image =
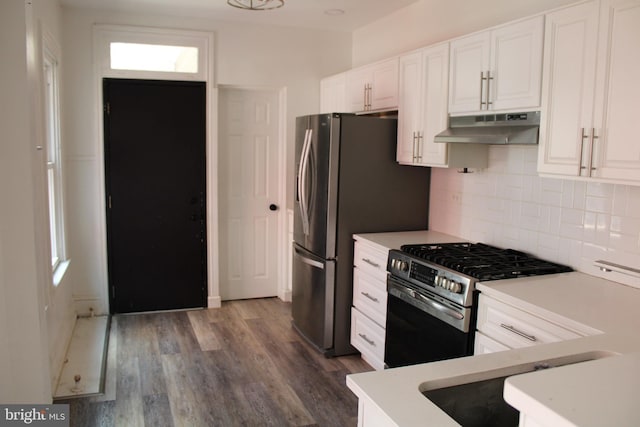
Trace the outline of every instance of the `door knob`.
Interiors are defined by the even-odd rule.
[[[278,206],[275,204],[271,204],[270,203],[269,208],[272,211],[276,211],[278,210]]]

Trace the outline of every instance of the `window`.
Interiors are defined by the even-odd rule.
[[[57,58],[49,50],[45,49],[43,61],[44,67],[44,93],[47,159],[47,175],[48,195],[52,265],[54,271],[65,258],[64,249],[64,230],[62,184],[62,171],[60,137],[59,92],[59,70]]]
[[[214,41],[212,32],[188,31],[159,28],[112,25],[95,25],[94,30],[94,59],[99,68],[101,78],[112,78],[199,81],[212,81],[211,49]]]
[[[110,45],[110,64],[112,69],[125,70],[138,70],[168,72],[193,73],[198,73],[198,47],[190,47],[132,43],[124,43],[112,42]]]

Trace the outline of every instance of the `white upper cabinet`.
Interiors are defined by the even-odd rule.
[[[450,70],[449,112],[453,114],[470,113],[480,113],[488,111],[523,110],[538,109],[540,105],[540,95],[543,45],[544,19],[541,15],[533,18],[469,36],[451,42]]]
[[[351,70],[347,72],[346,92],[347,98],[346,105],[349,112],[361,112],[368,111],[385,110],[397,108],[398,104],[398,57]]]
[[[487,166],[487,146],[469,146],[461,147],[454,144],[434,143],[434,136],[447,128],[448,122],[447,106],[448,102],[448,86],[449,44],[441,44],[400,57],[399,100],[397,159],[399,163],[412,165],[446,167],[463,167],[478,168]]]
[[[321,80],[320,85],[320,113],[346,112],[348,109],[346,105],[346,73],[342,73],[327,77]]]
[[[543,119],[541,123],[538,171],[542,173],[548,173],[577,176],[581,174],[583,138],[586,146],[591,130],[594,104],[598,21],[598,3],[594,1],[547,14],[546,20],[542,103]]]
[[[554,12],[547,15],[544,79],[542,96],[543,120],[541,124],[538,169],[539,173],[581,177],[612,182],[640,183],[640,138],[634,123],[640,92],[640,48],[640,0],[604,0],[584,3]]]

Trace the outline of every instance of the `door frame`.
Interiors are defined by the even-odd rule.
[[[206,82],[206,153],[207,243],[207,306],[211,308],[220,307],[218,249],[218,178],[216,173],[218,160],[217,133],[217,91],[214,78],[214,36],[211,32],[128,26],[95,24],[93,28],[93,88],[97,101],[94,111],[95,126],[94,134],[98,142],[98,179],[100,195],[98,215],[99,219],[96,237],[98,241],[102,290],[100,297],[108,308],[109,302],[106,226],[106,186],[105,175],[103,102],[102,82],[103,78],[116,78],[199,81]],[[121,42],[193,46],[199,48],[199,72],[192,74],[180,73],[119,70],[111,69],[109,48],[111,42]]]
[[[277,212],[277,244],[278,260],[277,264],[276,277],[278,293],[278,298],[287,302],[291,302],[291,285],[289,280],[288,280],[291,262],[291,242],[288,236],[288,227],[289,217],[286,206],[286,161],[287,157],[286,134],[286,126],[287,122],[286,113],[286,106],[287,92],[286,87],[279,87],[248,85],[229,85],[223,84],[216,87],[216,99],[220,90],[230,89],[245,90],[269,90],[278,92],[278,112],[279,116],[278,125],[278,136],[277,140],[278,160],[277,168],[278,190],[276,197],[279,208]],[[216,149],[218,145],[217,131],[218,133],[217,121],[219,114],[218,110],[216,117]],[[220,220],[216,213],[216,221]],[[218,278],[218,292],[219,290],[219,276]],[[218,223],[216,226],[219,229]]]

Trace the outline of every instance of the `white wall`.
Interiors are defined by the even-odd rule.
[[[0,64],[0,91],[3,101],[0,107],[0,128],[3,132],[0,147],[0,192],[3,202],[0,207],[0,325],[0,403],[49,403],[51,399],[51,384],[49,374],[49,357],[45,307],[46,266],[43,262],[41,247],[47,244],[42,232],[43,224],[39,219],[44,207],[37,188],[38,169],[42,164],[44,152],[36,150],[36,146],[41,144],[37,130],[39,113],[37,106],[38,71],[36,59],[35,33],[31,3],[23,0],[4,0],[0,5],[0,53],[4,59]]]
[[[45,286],[46,299],[48,307],[46,320],[49,338],[49,354],[52,390],[54,391],[66,355],[66,351],[75,325],[76,315],[72,294],[72,284],[69,273],[64,276],[57,286],[53,287],[51,275],[47,274]],[[34,0],[33,2],[36,30],[36,37],[38,69],[43,69],[41,53],[43,48],[42,41],[45,34],[62,50],[61,42],[62,10],[58,0]],[[62,58],[58,58],[59,62],[59,71],[63,76],[65,66]],[[71,270],[76,267],[78,263],[74,261],[68,266]],[[51,258],[47,245],[42,246],[47,247],[46,258]],[[64,88],[61,83],[61,97],[64,98]],[[41,219],[44,223],[49,219],[44,214]],[[65,142],[62,138],[62,151],[65,152]],[[46,185],[43,180],[42,185]]]
[[[536,173],[538,147],[490,146],[489,168],[470,174],[461,174],[454,170],[433,168],[432,173],[430,201],[430,228],[472,240],[525,251],[549,260],[567,264],[578,270],[603,277],[614,278],[610,273],[602,273],[592,262],[601,259],[637,268],[640,263],[640,187],[559,179],[541,178]],[[635,284],[630,278],[626,283]]]
[[[293,139],[296,116],[315,113],[319,104],[319,80],[323,77],[349,68],[351,63],[351,34],[254,25],[214,21],[208,19],[115,13],[85,9],[63,8],[63,37],[65,72],[65,132],[68,192],[70,251],[75,265],[71,273],[75,297],[82,300],[78,307],[81,312],[90,304],[99,312],[107,310],[107,276],[104,255],[104,236],[99,232],[102,226],[99,222],[102,196],[99,159],[102,148],[99,143],[95,118],[97,94],[93,85],[92,42],[92,25],[96,23],[146,26],[211,31],[215,33],[215,83],[227,85],[263,86],[275,88],[286,87],[288,160],[287,205],[290,206],[293,189]]]
[[[556,7],[575,2],[575,0],[488,0],[481,1],[468,0],[421,0],[413,4],[371,24],[356,30],[353,35],[353,65],[358,66],[401,53],[504,23]]]

